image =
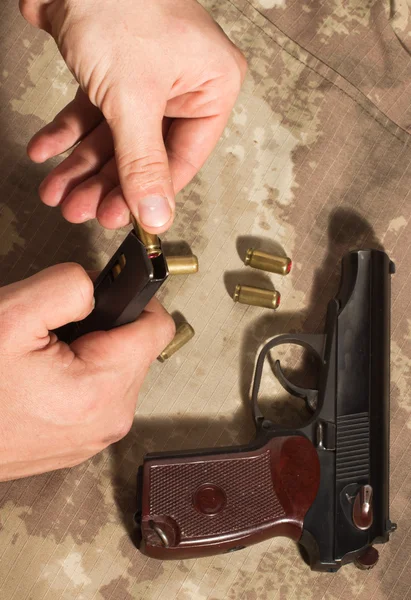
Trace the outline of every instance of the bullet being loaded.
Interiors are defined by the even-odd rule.
[[[292,266],[292,262],[290,258],[273,255],[262,251],[251,248],[249,248],[246,253],[244,264],[257,269],[282,275],[287,275],[291,270]]]
[[[258,306],[273,309],[277,309],[280,303],[280,299],[281,297],[279,292],[275,290],[269,290],[256,287],[241,285],[237,285],[233,296],[233,300],[242,304]]]
[[[161,353],[158,357],[159,362],[163,362],[168,359],[185,345],[189,341],[192,339],[195,334],[193,327],[186,322],[177,325],[175,336],[170,343]]]
[[[131,219],[135,232],[137,236],[146,248],[147,252],[149,258],[154,258],[162,254],[161,244],[157,235],[146,232],[141,226],[132,214]]]

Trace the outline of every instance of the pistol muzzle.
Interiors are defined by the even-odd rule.
[[[244,264],[257,269],[282,275],[286,275],[291,271],[292,263],[291,258],[273,255],[262,251],[251,248],[249,248],[246,253]]]
[[[133,215],[131,215],[131,219],[135,232],[137,236],[146,248],[147,253],[149,258],[155,258],[163,253],[162,252],[160,241],[157,235],[146,232],[141,226]]]
[[[172,341],[168,345],[161,353],[158,357],[159,362],[163,362],[168,359],[180,349],[188,342],[192,339],[195,334],[195,332],[192,326],[185,321],[177,326],[175,335]]]
[[[242,304],[258,306],[273,309],[277,309],[280,303],[280,299],[281,297],[279,292],[275,290],[269,290],[256,287],[241,285],[237,285],[233,297],[234,302],[238,302]]]
[[[167,256],[166,258],[168,269],[170,275],[180,275],[193,274],[198,272],[198,258],[194,255],[188,255],[184,256]]]

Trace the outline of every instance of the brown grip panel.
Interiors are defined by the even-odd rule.
[[[277,535],[285,535],[297,541],[301,536],[304,516],[314,500],[319,487],[320,469],[317,453],[310,441],[302,435],[273,438],[259,448],[249,451],[227,452],[213,455],[172,458],[149,458],[144,462],[141,529],[142,533],[141,551],[156,558],[185,558],[215,554],[258,542]]]

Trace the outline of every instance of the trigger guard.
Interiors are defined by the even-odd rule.
[[[286,391],[290,394],[294,396],[305,400],[307,406],[312,412],[316,412],[318,396],[318,391],[314,389],[306,389],[296,385],[289,381],[284,374],[279,360],[276,360],[274,367],[274,373],[279,382]]]
[[[276,346],[287,344],[294,344],[302,347],[315,354],[322,364],[324,359],[324,354],[326,334],[280,334],[267,342],[260,351],[256,364],[251,394],[251,402],[253,415],[257,431],[259,431],[261,427],[265,428],[276,429],[281,428],[265,418],[258,405],[258,397],[264,363],[267,355],[270,350]],[[303,390],[290,382],[286,378],[280,367],[278,367],[279,379],[284,389],[293,395],[304,398],[308,406],[313,412],[317,410],[318,398],[318,394],[316,390]]]

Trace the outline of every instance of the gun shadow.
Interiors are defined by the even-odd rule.
[[[311,324],[314,317],[321,317],[319,322],[322,327],[326,310],[319,315],[318,294],[323,291],[326,284],[329,290],[327,301],[337,292],[340,275],[339,264],[344,253],[351,249],[359,248],[362,241],[367,240],[367,247],[381,248],[370,224],[354,211],[338,208],[330,216],[328,227],[328,246],[325,261],[315,272],[308,303],[298,314],[281,310],[275,313],[265,314],[246,328],[243,335],[240,355],[238,392],[242,401],[238,410],[231,418],[182,417],[177,414],[159,418],[137,416],[129,434],[121,441],[111,447],[112,480],[115,501],[124,526],[131,536],[135,537],[134,513],[136,509],[136,481],[137,469],[147,452],[229,446],[247,443],[252,439],[255,433],[250,410],[249,391],[252,380],[256,353],[264,341],[287,330],[314,334],[316,329]],[[268,398],[262,399],[261,408],[268,418],[285,426],[297,426],[302,424],[310,414],[301,400],[281,394],[274,403]],[[284,254],[280,248],[268,240],[242,237],[237,244],[240,255],[244,256],[244,249],[253,245]],[[238,282],[239,272],[226,273],[225,280],[228,293],[232,292],[234,284]],[[255,272],[251,280],[257,285],[268,285],[268,277],[262,273]],[[308,365],[304,360],[289,378],[304,376]],[[353,232],[358,243],[350,247]],[[248,284],[251,270],[246,274]],[[289,372],[283,369],[288,377]],[[311,367],[312,361],[307,359]]]

